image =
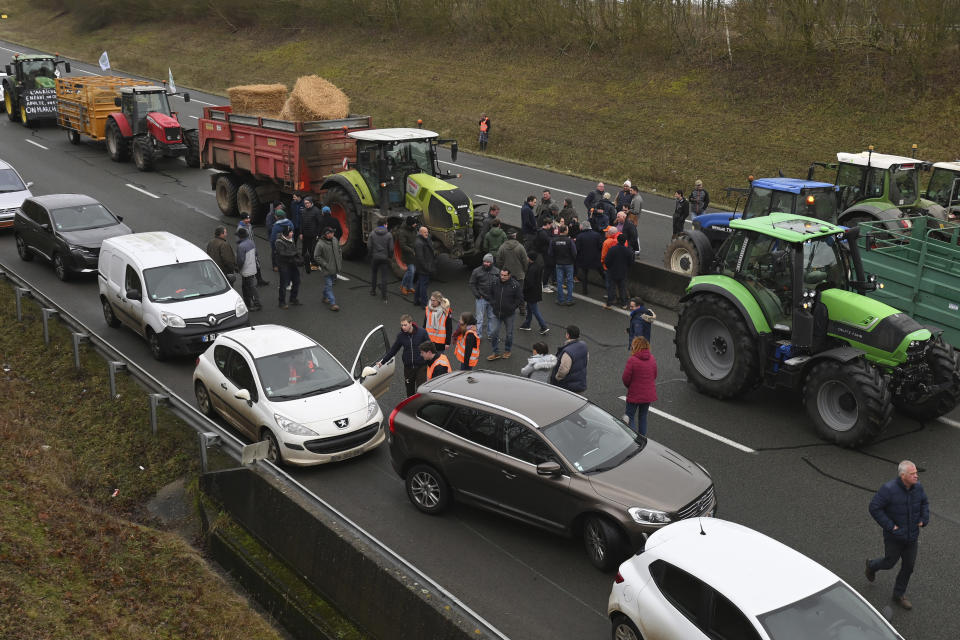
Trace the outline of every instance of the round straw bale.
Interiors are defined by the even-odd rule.
[[[341,90],[327,80],[315,75],[299,77],[280,114],[280,119],[302,121],[338,119],[346,118],[349,114],[349,99]]]
[[[234,113],[263,117],[276,118],[284,106],[287,96],[287,87],[283,84],[258,84],[254,85],[245,85],[228,88],[228,93],[232,109]]]

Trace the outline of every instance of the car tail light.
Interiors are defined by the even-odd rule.
[[[615,578],[615,584],[620,584],[624,582],[625,580],[620,572],[618,571]]]
[[[389,426],[389,430],[392,434],[395,432],[394,421],[395,417],[400,410],[407,404],[421,395],[417,393],[402,401],[394,408],[390,414],[388,421]]]

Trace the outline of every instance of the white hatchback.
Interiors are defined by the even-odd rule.
[[[725,520],[703,518],[679,521],[651,534],[643,551],[621,564],[607,605],[615,640],[694,640],[698,639],[779,640],[813,639],[820,640],[904,640],[866,600],[839,577],[806,556],[761,533]]]
[[[380,445],[385,439],[383,414],[376,399],[389,389],[394,370],[393,360],[378,369],[372,366],[389,347],[389,337],[381,324],[365,337],[350,372],[322,346],[302,333],[280,325],[260,325],[221,333],[198,359],[193,376],[197,404],[201,411],[211,417],[217,414],[250,439],[269,442],[268,460],[295,465],[314,465],[345,460],[362,454]]]
[[[33,197],[29,188],[34,183],[30,182],[25,183],[17,171],[8,163],[0,159],[0,229],[12,227],[16,212],[26,198]],[[2,98],[2,89],[0,89],[0,98]]]

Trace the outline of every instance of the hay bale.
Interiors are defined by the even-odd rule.
[[[296,83],[280,114],[280,119],[300,121],[308,121],[338,119],[346,118],[349,114],[349,99],[341,90],[327,80],[315,75],[301,76]]]
[[[228,88],[228,93],[233,113],[262,117],[276,118],[284,106],[287,96],[287,87],[283,84],[257,84],[253,85],[245,85]]]

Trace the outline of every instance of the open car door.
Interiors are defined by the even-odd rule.
[[[377,369],[376,364],[390,348],[389,338],[386,330],[382,324],[369,332],[363,341],[351,369],[351,375],[373,394],[378,398],[388,391],[393,380],[396,363],[396,357],[390,360]]]

